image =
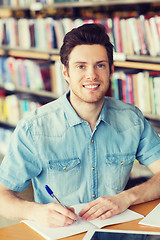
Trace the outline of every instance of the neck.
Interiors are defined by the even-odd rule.
[[[95,126],[101,111],[104,101],[104,99],[98,102],[94,103],[89,103],[82,101],[76,101],[70,97],[69,96],[69,100],[72,106],[76,112],[79,116],[79,117],[83,119],[83,120],[88,122],[90,126],[92,131],[94,130]]]

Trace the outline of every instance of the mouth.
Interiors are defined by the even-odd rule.
[[[89,85],[88,83],[87,85],[83,85],[84,88],[91,89],[95,89],[99,87],[101,85],[99,84],[91,84]]]

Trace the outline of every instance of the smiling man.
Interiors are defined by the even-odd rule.
[[[49,185],[57,197],[64,205],[69,206],[79,203],[87,203],[86,207],[78,214],[85,220],[92,220],[98,217],[104,219],[122,212],[132,205],[155,199],[160,197],[160,139],[148,122],[143,116],[140,110],[134,106],[105,96],[108,89],[111,75],[114,69],[113,64],[113,47],[103,26],[96,24],[86,24],[67,33],[60,51],[62,66],[62,72],[71,89],[58,99],[37,109],[21,120],[13,134],[9,148],[0,169],[0,214],[13,219],[25,219],[34,220],[44,225],[52,227],[72,224],[77,217],[72,208],[61,206],[45,192],[45,184]],[[135,158],[142,164],[148,166],[155,175],[145,183],[128,190],[124,190],[128,180]],[[17,192],[25,190],[32,180],[34,191],[34,203],[18,198]]]
[[[62,70],[62,71],[65,78],[69,84],[71,90],[69,98],[71,104],[78,114],[80,116],[89,123],[92,130],[93,131],[104,102],[104,98],[109,86],[110,73],[109,68],[109,62],[108,58],[107,53],[104,46],[97,44],[91,45],[79,45],[75,47],[70,54],[69,59],[69,65],[68,69],[64,64]]]

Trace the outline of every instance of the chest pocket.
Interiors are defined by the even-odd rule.
[[[49,161],[48,176],[48,184],[50,184],[50,186],[53,186],[54,192],[56,195],[61,197],[66,196],[72,193],[78,189],[80,185],[81,173],[81,162],[79,158],[72,158],[74,159],[56,160],[51,160]]]
[[[124,189],[128,181],[130,174],[135,158],[135,154],[107,154],[105,160],[105,183],[108,187],[116,190],[120,192],[121,191]]]
[[[49,161],[49,166],[50,170],[52,170],[56,172],[57,172],[57,173],[62,171],[67,172],[71,170],[76,167],[79,167],[80,161],[80,159],[79,158],[75,158],[75,159],[64,160],[54,161]]]

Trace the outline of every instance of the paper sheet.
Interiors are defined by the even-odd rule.
[[[160,227],[160,202],[146,217],[139,222],[139,224],[151,226],[156,227]]]
[[[35,222],[31,221],[22,221],[25,223],[29,226],[36,231],[46,239],[51,240],[55,240],[69,236],[77,234],[83,232],[85,232],[91,229],[95,229],[100,228],[104,226],[120,223],[129,221],[141,218],[144,216],[142,215],[128,209],[126,211],[118,215],[117,215],[105,220],[102,220],[96,219],[89,222],[90,221],[84,221],[79,217],[77,221],[71,225],[70,226],[54,228],[49,228],[43,227],[39,225]],[[84,204],[79,204],[77,205],[71,206],[74,207],[76,213],[78,214],[80,211],[84,206]]]

